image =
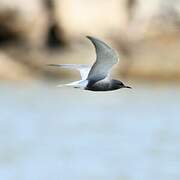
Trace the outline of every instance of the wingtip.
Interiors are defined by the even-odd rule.
[[[53,64],[46,64],[46,66],[53,66]]]
[[[86,38],[91,40],[93,37],[88,35],[87,34]]]
[[[46,66],[59,66],[56,64],[46,64]]]
[[[95,37],[87,35],[86,38],[88,38],[96,47],[96,44],[101,44],[105,46],[110,49],[112,49],[108,44],[101,40]]]
[[[95,37],[88,35],[85,37],[92,41],[101,41],[101,40]]]

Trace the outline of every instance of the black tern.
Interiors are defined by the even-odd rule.
[[[122,88],[132,88],[130,87],[125,85],[120,81],[115,79],[111,79],[110,76],[110,72],[113,65],[117,64],[119,60],[117,52],[108,45],[102,41],[96,38],[89,36],[86,37],[93,43],[96,53],[96,60],[94,64],[93,65],[77,64],[49,64],[49,66],[56,66],[62,68],[76,69],[80,71],[81,76],[81,80],[62,85],[59,85],[59,87],[66,86],[70,86],[75,88],[79,88],[84,90],[97,91],[109,91],[116,90]]]

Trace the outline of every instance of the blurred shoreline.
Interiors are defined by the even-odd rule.
[[[47,67],[46,64],[53,63],[73,63],[92,64],[95,59],[95,53],[92,44],[84,37],[87,35],[98,37],[119,51],[120,63],[115,69],[115,75],[123,78],[156,81],[175,81],[180,82],[180,53],[179,49],[180,45],[180,10],[179,12],[180,3],[167,1],[158,0],[158,3],[150,3],[146,5],[146,2],[142,0],[114,0],[109,2],[93,1],[89,3],[79,0],[75,3],[71,0],[66,1],[48,0],[40,0],[28,2],[29,6],[20,5],[21,0],[5,1],[0,2],[0,14],[0,80],[21,81],[46,80],[52,80],[68,78],[78,78],[78,73]],[[102,14],[98,16],[98,10],[101,6]],[[109,16],[107,10],[111,12],[111,19],[108,20]],[[148,11],[144,11],[147,7],[151,7]],[[93,11],[93,15],[88,12]]]

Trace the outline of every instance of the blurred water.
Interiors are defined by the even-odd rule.
[[[164,86],[160,87],[154,86],[149,86],[140,84],[135,86],[132,90],[121,90],[113,92],[97,93],[86,91],[82,91],[75,89],[58,89],[52,86],[42,85],[25,87],[5,85],[0,85],[0,180],[97,180],[161,180],[180,180],[180,174],[180,87],[172,86],[173,87]]]

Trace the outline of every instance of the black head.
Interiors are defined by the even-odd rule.
[[[126,88],[130,88],[131,90],[131,87],[124,85],[121,81],[113,79],[112,81],[112,85],[114,89]]]

